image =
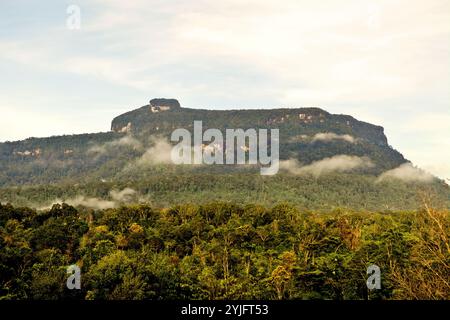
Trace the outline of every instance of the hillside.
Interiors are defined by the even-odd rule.
[[[217,200],[248,202],[257,200],[268,205],[284,200],[308,208],[332,208],[338,206],[369,209],[390,208],[400,209],[415,207],[418,190],[433,190],[443,202],[448,201],[448,186],[436,179],[423,184],[418,181],[379,181],[380,175],[407,163],[403,155],[389,145],[383,127],[363,122],[348,115],[335,115],[319,108],[291,108],[239,110],[215,110],[183,108],[176,99],[152,99],[149,104],[113,118],[110,132],[40,138],[31,138],[21,141],[0,143],[0,188],[0,202],[11,202],[18,205],[43,206],[57,200],[61,201],[81,196],[89,198],[112,200],[110,190],[131,188],[136,196],[127,201],[150,201],[160,207],[188,201],[203,202]],[[169,137],[172,131],[178,128],[192,129],[194,120],[203,120],[203,129],[214,128],[222,130],[229,128],[276,128],[280,130],[280,157],[282,168],[276,176],[262,179],[255,166],[218,165],[210,166],[172,166],[168,160],[170,149]]]

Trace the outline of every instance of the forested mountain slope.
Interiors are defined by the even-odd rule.
[[[360,121],[348,115],[335,115],[319,108],[290,108],[239,110],[215,110],[183,108],[176,99],[152,99],[149,104],[121,115],[113,119],[110,132],[35,138],[20,141],[0,143],[0,199],[3,203],[11,201],[16,204],[39,206],[57,200],[66,200],[80,195],[110,200],[111,189],[131,188],[141,197],[135,197],[133,201],[149,201],[160,206],[187,201],[211,201],[217,199],[246,202],[252,200],[257,200],[268,205],[282,200],[312,208],[342,206],[365,208],[397,208],[414,207],[418,189],[433,189],[444,201],[448,201],[448,186],[437,179],[424,179],[427,183],[398,179],[394,181],[379,181],[383,174],[408,163],[404,156],[389,145],[382,127]],[[170,135],[176,128],[184,128],[192,132],[194,120],[202,120],[204,129],[217,128],[224,132],[226,128],[239,129],[279,129],[281,170],[276,176],[261,178],[257,166],[222,165],[177,166],[170,164]]]

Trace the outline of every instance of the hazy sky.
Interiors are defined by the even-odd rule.
[[[417,165],[443,178],[450,177],[450,0],[396,0],[376,1],[354,0],[268,0],[212,0],[208,1],[134,0],[39,0],[0,0],[0,141],[13,140],[34,136],[107,131],[114,116],[145,104],[153,97],[171,97],[179,99],[183,106],[203,108],[236,108],[320,106],[330,112],[350,114],[359,119],[383,126],[391,144]],[[67,19],[75,16],[66,12],[69,5],[77,5],[81,11],[80,29],[67,28]]]

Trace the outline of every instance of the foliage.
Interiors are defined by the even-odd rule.
[[[95,211],[78,209],[64,204],[42,212],[0,204],[0,299],[444,299],[450,299],[449,273],[450,253],[449,244],[450,212],[425,206],[420,210],[405,212],[373,212],[338,209],[325,213],[301,209],[286,203],[280,203],[270,208],[251,204],[241,206],[233,203],[215,202],[201,205],[187,204],[161,209],[140,205]],[[66,289],[66,266],[75,263],[81,267],[81,290]],[[382,290],[367,291],[367,266],[375,264],[381,268]]]

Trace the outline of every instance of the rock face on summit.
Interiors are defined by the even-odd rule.
[[[172,109],[180,108],[181,106],[177,99],[173,99],[160,98],[156,98],[151,100],[149,105],[155,107],[168,107]]]

